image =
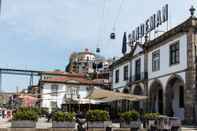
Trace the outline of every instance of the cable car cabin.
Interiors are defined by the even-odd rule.
[[[100,48],[96,48],[96,52],[99,53],[100,53]]]
[[[115,39],[115,33],[111,33],[110,35],[110,39]]]

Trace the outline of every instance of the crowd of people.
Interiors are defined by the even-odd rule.
[[[0,109],[0,119],[5,119],[10,120],[12,117],[13,111],[8,109]]]

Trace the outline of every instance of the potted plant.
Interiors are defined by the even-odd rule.
[[[75,118],[74,120],[75,116],[75,113],[71,112],[67,112],[66,114],[66,112],[58,111],[59,112],[55,112],[52,116],[52,128],[75,128]]]
[[[38,120],[38,116],[37,112],[36,112],[32,110],[20,110],[16,112],[13,116],[12,122],[11,123],[11,127],[14,128],[35,128],[36,126],[36,121]]]
[[[103,128],[110,127],[112,123],[113,122],[109,121],[109,113],[107,111],[101,110],[95,109],[97,110],[89,110],[86,115],[86,118],[88,122],[88,128]]]
[[[41,109],[41,116],[43,117],[48,116],[49,112],[49,109],[44,107],[42,108]]]
[[[144,116],[145,123],[145,127],[149,129],[152,127],[153,127],[157,126],[155,124],[156,120],[159,116],[161,114],[157,113],[145,113]]]
[[[121,113],[120,116],[121,120],[120,125],[121,128],[130,128],[134,130],[137,129],[139,129],[141,125],[141,123],[139,119],[140,115],[137,111],[129,111],[127,112]]]

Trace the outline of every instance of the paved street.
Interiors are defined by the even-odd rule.
[[[197,131],[197,127],[189,126],[183,126],[182,129],[182,131]]]

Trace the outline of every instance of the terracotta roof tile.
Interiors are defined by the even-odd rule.
[[[55,77],[42,80],[42,82],[57,83],[66,83],[77,84],[81,84],[84,85],[82,84],[87,85],[99,85],[99,83],[95,81],[86,79],[81,77],[78,77],[74,76],[76,77],[68,76],[63,76],[59,77]]]

